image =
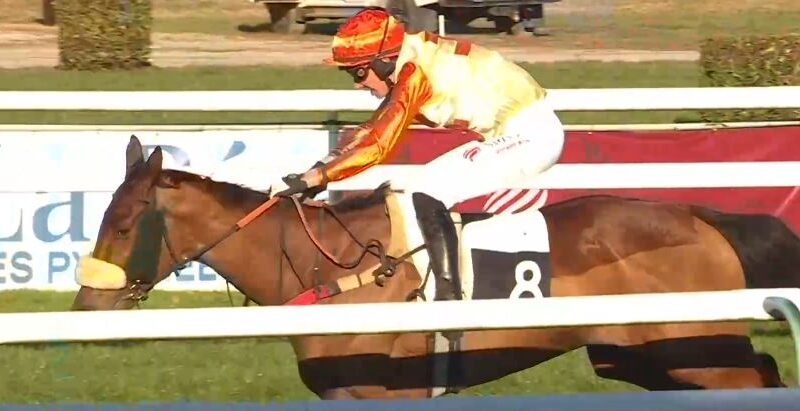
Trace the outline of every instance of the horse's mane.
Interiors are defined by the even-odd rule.
[[[377,188],[371,192],[363,195],[354,195],[345,198],[336,203],[332,204],[333,211],[344,213],[361,210],[375,206],[385,204],[385,199],[391,186],[387,183],[383,183]]]
[[[229,182],[215,180],[207,176],[186,171],[171,169],[166,169],[162,171],[162,178],[168,177],[172,184],[179,185],[185,183],[201,186],[227,207],[249,208],[268,200],[268,194],[242,185]]]
[[[175,184],[187,183],[198,185],[204,185],[211,194],[227,207],[233,207],[247,209],[253,208],[269,199],[267,193],[240,184],[216,180],[206,176],[182,170],[166,169],[162,171],[162,177],[167,177]],[[335,212],[344,213],[361,210],[374,206],[384,204],[389,188],[389,184],[385,183],[369,193],[361,195],[352,195],[332,204],[331,207]]]

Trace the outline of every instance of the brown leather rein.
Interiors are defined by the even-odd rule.
[[[380,262],[371,272],[367,271],[346,276],[331,282],[310,288],[284,303],[284,305],[307,305],[362,286],[374,282],[381,287],[386,277],[390,277],[395,273],[396,267],[410,256],[425,248],[424,244],[397,257],[389,256],[380,241],[373,239],[363,243],[352,233],[328,204],[317,201],[307,201],[302,203],[296,196],[273,196],[243,217],[214,241],[204,246],[189,256],[178,259],[165,234],[164,239],[171,256],[176,263],[169,271],[176,273],[190,262],[195,260],[227,238],[249,224],[279,202],[281,198],[290,198],[297,212],[305,232],[319,252],[335,265],[344,269],[351,269],[357,267],[368,253],[377,256]],[[347,233],[361,247],[361,253],[352,262],[343,262],[327,250],[311,228],[302,208],[303,204],[324,209],[330,213]],[[376,247],[377,251],[371,249]]]

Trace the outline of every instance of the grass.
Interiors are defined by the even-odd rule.
[[[347,89],[352,87],[352,82],[346,75],[321,66],[301,67],[260,66],[256,67],[196,67],[176,69],[162,69],[158,68],[127,72],[65,72],[52,69],[20,70],[0,70],[0,90],[230,90],[331,89]],[[681,86],[698,86],[701,73],[694,62],[613,63],[569,63],[523,64],[546,88],[676,87]],[[0,124],[213,124],[230,123],[245,124],[262,123],[319,122],[325,120],[326,113],[308,112],[278,113],[250,112],[69,112],[49,111],[39,112],[7,111],[0,113]],[[666,123],[696,119],[694,112],[648,112],[562,113],[562,120],[569,124],[626,123]],[[368,113],[345,113],[339,118],[343,121],[358,121],[366,119]]]
[[[249,401],[266,402],[316,399],[314,395],[303,386],[297,374],[294,354],[289,344],[279,339],[244,338],[211,340],[22,345],[0,346],[0,399],[5,403],[90,402],[112,402],[135,403],[146,401]],[[640,391],[637,386],[596,378],[588,365],[584,350],[578,350],[538,366],[465,391],[462,395],[508,395],[581,392]],[[69,307],[73,294],[36,291],[9,291],[0,293],[0,312],[61,311]],[[796,381],[792,342],[787,330],[771,326],[754,337],[756,348],[774,355],[784,377],[789,382]],[[225,292],[157,292],[145,304],[145,308],[178,308],[230,305]],[[240,295],[235,295],[234,304],[241,303]]]

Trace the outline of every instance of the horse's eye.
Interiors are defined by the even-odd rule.
[[[121,229],[116,232],[117,239],[118,238],[123,238],[127,237],[130,231],[131,230],[125,229]]]

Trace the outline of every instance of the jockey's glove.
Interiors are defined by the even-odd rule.
[[[305,192],[309,187],[307,183],[301,178],[302,176],[298,174],[289,174],[276,181],[271,184],[269,192],[271,196],[289,196]]]
[[[272,184],[269,192],[271,196],[289,196],[302,193],[304,197],[312,198],[326,189],[327,183],[324,172],[321,168],[315,167],[303,174],[288,174]]]

